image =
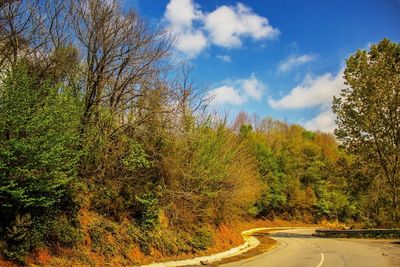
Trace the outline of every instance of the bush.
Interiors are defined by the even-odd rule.
[[[3,253],[6,258],[17,261],[17,262],[22,263],[24,262],[24,258],[31,246],[31,242],[29,234],[31,229],[32,221],[30,214],[19,215],[19,213],[15,219],[10,225],[10,226],[6,228],[5,242],[5,247]]]
[[[208,228],[204,227],[202,227],[196,229],[192,238],[190,242],[191,246],[196,250],[204,250],[211,246],[213,243],[213,235]]]
[[[149,156],[146,153],[141,144],[134,141],[135,140],[130,140],[128,146],[129,144],[129,149],[127,155],[122,159],[122,163],[125,168],[129,171],[134,172],[141,169],[147,169],[151,167],[153,163],[149,160]]]
[[[114,244],[109,242],[109,236],[115,233],[115,231],[116,227],[111,223],[106,221],[102,221],[102,222],[91,225],[89,231],[89,235],[91,239],[92,245],[92,250],[96,252],[98,252],[106,256],[111,256],[115,255],[116,249],[114,246]]]
[[[129,201],[126,201],[121,194],[120,189],[114,185],[107,182],[105,185],[96,186],[94,194],[92,198],[91,208],[100,214],[112,219],[116,220],[120,220],[127,212],[127,208],[129,205]]]
[[[249,207],[255,203],[260,188],[255,166],[255,158],[250,155],[245,145],[241,143],[239,138],[222,124],[213,126],[203,125],[193,129],[184,136],[175,140],[166,147],[167,151],[162,163],[162,170],[166,186],[166,197],[168,203],[166,211],[173,223],[186,228],[194,222],[219,224],[230,217],[236,217],[247,213]]]
[[[76,245],[83,240],[83,234],[80,228],[72,222],[64,215],[62,215],[51,222],[49,229],[46,232],[47,237],[46,239],[53,244],[57,244],[64,247],[72,247]]]
[[[159,216],[161,212],[161,208],[158,197],[152,193],[144,194],[140,196],[136,196],[135,199],[136,200],[135,217],[136,221],[145,229],[153,228],[158,225],[159,221]]]

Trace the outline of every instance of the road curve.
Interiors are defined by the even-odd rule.
[[[400,266],[399,255],[400,245],[394,243],[389,241],[350,239],[334,239],[320,238],[312,236],[314,229],[299,228],[286,230],[273,231],[270,236],[279,242],[280,246],[273,250],[250,259],[243,260],[219,266],[230,267],[261,267],[265,266],[282,267],[351,267],[356,266],[369,267]]]

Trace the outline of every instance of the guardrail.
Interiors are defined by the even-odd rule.
[[[314,235],[319,237],[323,237],[350,238],[400,238],[400,229],[369,229],[347,230],[340,230],[320,229],[316,229]]]

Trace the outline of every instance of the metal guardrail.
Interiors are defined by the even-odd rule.
[[[400,238],[400,229],[372,229],[342,230],[320,229],[316,229],[314,235],[320,237],[342,237],[346,238],[357,237],[361,237],[382,238]]]

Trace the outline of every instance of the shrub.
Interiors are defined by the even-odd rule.
[[[193,248],[197,250],[204,250],[211,246],[213,243],[213,235],[208,228],[204,227],[200,227],[200,228],[195,229],[195,231],[190,243]]]
[[[145,229],[154,228],[159,222],[159,217],[161,210],[161,208],[158,197],[152,193],[144,194],[140,196],[135,197],[136,202],[135,213],[135,218],[140,225]]]
[[[143,147],[140,143],[138,143],[131,139],[129,142],[129,149],[127,155],[122,159],[122,163],[125,168],[129,171],[134,172],[140,169],[146,169],[151,167],[153,163],[149,160],[149,156],[146,153]]]
[[[83,234],[80,228],[72,222],[64,215],[62,215],[51,222],[50,226],[46,232],[47,237],[46,239],[53,243],[58,244],[64,247],[72,247],[76,245],[83,240]]]
[[[6,242],[5,247],[3,253],[6,257],[6,258],[14,260],[18,262],[23,263],[24,262],[24,258],[30,248],[30,238],[29,234],[32,223],[31,215],[29,214],[20,215],[18,214],[15,219],[6,230],[5,240]]]
[[[192,223],[198,222],[205,223],[219,224],[228,218],[245,214],[250,206],[255,203],[260,188],[255,166],[255,158],[250,155],[246,146],[240,142],[239,138],[222,124],[213,126],[202,125],[192,130],[168,145],[162,164],[162,169],[166,186],[166,197],[168,203],[166,211],[172,222],[186,228]]]
[[[89,234],[92,244],[92,250],[96,252],[98,252],[106,256],[111,256],[115,255],[116,249],[114,246],[113,242],[110,242],[111,239],[108,237],[114,233],[115,233],[115,228],[113,224],[109,222],[105,221],[103,221],[98,223],[90,225]]]

